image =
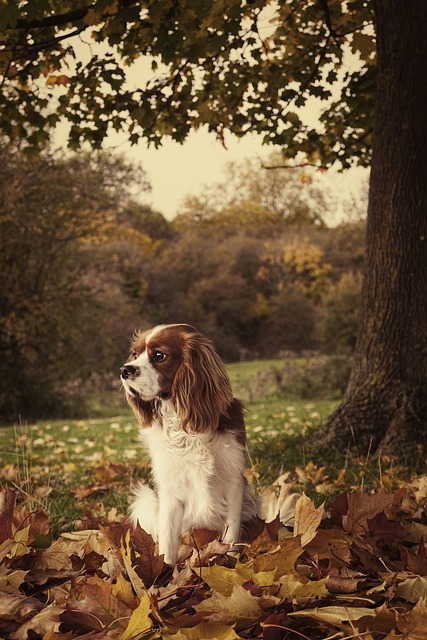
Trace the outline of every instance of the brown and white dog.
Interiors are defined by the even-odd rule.
[[[142,440],[150,453],[155,491],[141,483],[136,489],[130,512],[132,523],[138,524],[158,541],[159,553],[164,555],[165,563],[174,564],[177,560],[181,535],[193,528],[203,528],[220,532],[224,543],[232,545],[239,542],[241,526],[256,517],[256,505],[243,474],[245,462],[245,428],[241,403],[233,398],[230,381],[223,362],[208,339],[188,324],[158,325],[157,327],[135,334],[129,361],[121,368],[121,378],[128,401],[143,428],[141,432]]]

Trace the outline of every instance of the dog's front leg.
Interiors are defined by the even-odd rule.
[[[165,563],[172,565],[176,563],[177,559],[182,527],[183,513],[183,503],[167,494],[163,494],[159,496],[159,553],[164,556]]]
[[[239,542],[244,490],[244,481],[243,476],[238,476],[237,478],[230,480],[227,484],[225,495],[226,505],[226,529],[223,538],[224,543],[233,544]]]

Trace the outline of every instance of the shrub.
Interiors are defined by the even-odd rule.
[[[333,354],[352,353],[356,343],[358,325],[362,278],[359,274],[347,273],[334,285],[332,285],[328,293],[323,300],[319,323],[319,339],[322,350],[327,353]]]

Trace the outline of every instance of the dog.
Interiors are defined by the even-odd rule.
[[[168,324],[137,332],[133,339],[129,361],[121,367],[120,374],[126,397],[142,428],[141,437],[150,455],[154,490],[142,483],[136,487],[130,510],[130,517],[134,526],[138,524],[158,542],[159,553],[163,554],[165,563],[173,565],[177,562],[181,536],[192,529],[206,529],[218,532],[223,542],[233,548],[241,539],[241,529],[257,516],[257,505],[244,476],[246,437],[242,403],[233,398],[230,380],[224,364],[209,339],[187,324]]]

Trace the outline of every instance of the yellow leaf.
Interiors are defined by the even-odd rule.
[[[135,597],[130,582],[125,579],[123,575],[120,572],[116,577],[116,582],[112,586],[112,592],[115,597],[130,608],[133,608],[135,601]]]
[[[171,635],[167,635],[168,640],[238,640],[239,638],[232,626],[226,625],[219,623],[202,622],[202,623],[192,628],[183,628],[178,633]]]
[[[259,556],[254,559],[253,566],[255,571],[259,572],[275,570],[275,579],[286,574],[293,574],[296,561],[304,551],[301,545],[300,537],[284,538],[273,552],[264,554]]]
[[[143,582],[132,567],[129,561],[123,556],[123,560],[125,567],[126,571],[133,587],[138,597],[142,597],[145,591],[145,588]]]
[[[417,603],[421,599],[427,597],[427,579],[420,576],[415,577],[406,579],[398,585],[395,595],[396,598],[400,598],[409,602],[413,603]]]
[[[306,603],[317,598],[322,598],[328,596],[329,592],[327,588],[328,578],[315,581],[311,581],[299,575],[283,575],[279,581],[281,585],[279,594],[281,598],[289,599],[296,598],[299,603]]]
[[[408,526],[404,528],[409,532],[406,538],[407,541],[415,543],[419,543],[421,539],[427,540],[427,526],[417,522],[413,522]]]
[[[231,595],[234,586],[243,584],[252,578],[253,572],[247,565],[238,563],[235,569],[232,569],[216,565],[201,568],[201,577],[210,587],[214,591],[219,593],[227,597]]]
[[[309,498],[304,493],[298,500],[295,507],[295,513],[294,536],[301,535],[301,544],[303,547],[309,543],[315,536],[323,514],[323,504],[316,509],[311,499]]]
[[[218,592],[214,591],[211,597],[203,601],[199,604],[195,606],[196,611],[202,611],[208,613],[208,622],[228,624],[250,624],[256,622],[260,617],[262,610],[258,599],[251,595],[251,593],[238,584],[234,584],[231,595],[227,597]]]
[[[309,618],[330,624],[341,628],[344,627],[349,627],[347,623],[356,621],[363,617],[375,617],[375,610],[362,607],[325,606],[320,608],[308,609],[289,613],[288,615],[294,617],[302,617]]]
[[[147,592],[141,593],[140,605],[133,611],[128,624],[125,630],[121,636],[121,640],[128,640],[140,638],[146,635],[148,631],[152,628],[152,621],[149,616],[151,611],[150,599]]]
[[[13,558],[23,556],[29,553],[29,549],[28,546],[30,525],[24,528],[18,530],[12,525],[13,538],[4,540],[4,541],[0,546],[0,558],[6,557]]]

